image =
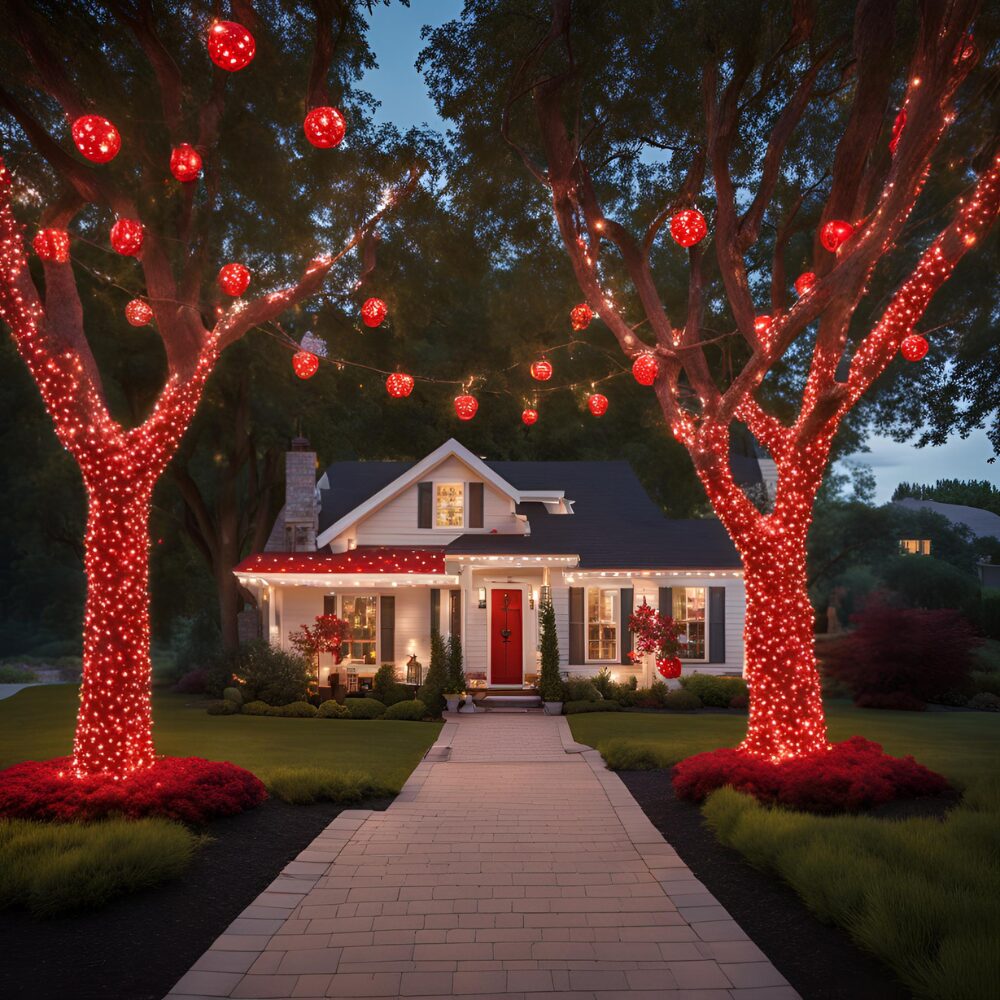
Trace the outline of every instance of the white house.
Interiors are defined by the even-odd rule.
[[[289,634],[322,613],[334,613],[350,622],[351,634],[341,671],[362,680],[384,663],[394,663],[402,679],[413,656],[427,668],[432,627],[461,639],[469,685],[494,689],[531,687],[538,673],[539,603],[550,594],[555,610],[563,672],[591,676],[607,665],[620,680],[636,674],[642,686],[657,678],[652,662],[632,663],[628,615],[644,599],[686,626],[685,672],[740,673],[743,668],[744,585],[738,555],[720,523],[713,519],[671,520],[653,503],[626,462],[486,462],[452,439],[418,462],[363,461],[334,463],[316,480],[316,456],[300,438],[286,458],[286,505],[277,520],[265,551],[241,562],[233,571],[257,600],[260,628],[271,642],[287,648]],[[321,684],[330,676],[332,657],[321,663]]]

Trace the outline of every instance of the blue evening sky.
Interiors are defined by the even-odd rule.
[[[362,85],[383,103],[376,117],[378,121],[391,121],[402,129],[424,123],[444,131],[445,125],[437,114],[424,82],[415,69],[415,62],[422,45],[419,31],[424,23],[436,26],[457,16],[462,9],[462,0],[412,0],[409,8],[396,4],[390,7],[376,6],[371,22],[370,42],[379,64],[379,68],[367,74]],[[956,435],[943,446],[919,449],[908,443],[900,443],[875,435],[869,441],[870,452],[854,456],[858,462],[871,466],[877,478],[877,501],[887,501],[899,481],[930,483],[939,478],[984,479],[1000,484],[1000,464],[985,464],[993,452],[984,432],[978,431],[964,441]]]

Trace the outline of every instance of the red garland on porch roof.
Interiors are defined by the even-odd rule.
[[[361,547],[344,553],[261,553],[248,557],[235,568],[235,572],[245,574],[259,573],[275,574],[349,574],[353,573],[396,574],[442,574],[446,573],[444,552],[435,550],[407,548],[373,547]]]

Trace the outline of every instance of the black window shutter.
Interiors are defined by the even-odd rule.
[[[484,528],[484,486],[482,482],[469,482],[468,487],[468,516],[467,527],[472,528]]]
[[[585,605],[584,588],[572,587],[569,590],[569,663],[576,665],[583,664],[585,660],[584,646],[585,630]]]
[[[432,488],[433,484],[430,482],[420,482],[418,485],[418,528],[427,528],[428,529],[432,527]]]
[[[440,619],[441,593],[439,588],[432,588],[430,591],[430,606],[431,634],[440,631]]]
[[[337,602],[335,594],[325,594],[323,600],[323,615],[337,615]]]
[[[725,641],[725,587],[710,587],[708,595],[708,627],[709,631],[708,640],[708,661],[714,663],[724,663],[726,658]]]
[[[633,646],[632,639],[632,634],[628,627],[629,618],[634,609],[634,588],[621,588],[620,595],[621,615],[620,628],[620,663],[625,664],[631,664],[632,662],[628,654],[632,651]]]
[[[395,659],[394,647],[395,627],[395,597],[391,595],[384,595],[380,597],[379,610],[379,628],[380,662],[385,663],[394,663]]]
[[[660,614],[673,618],[672,593],[672,587],[660,587],[658,590],[658,609]]]
[[[450,634],[458,640],[461,636],[461,590],[450,590]]]

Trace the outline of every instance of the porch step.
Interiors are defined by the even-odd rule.
[[[523,712],[533,709],[541,709],[542,705],[541,699],[538,695],[524,694],[491,694],[477,702],[479,707],[483,707],[491,711],[514,711]]]

